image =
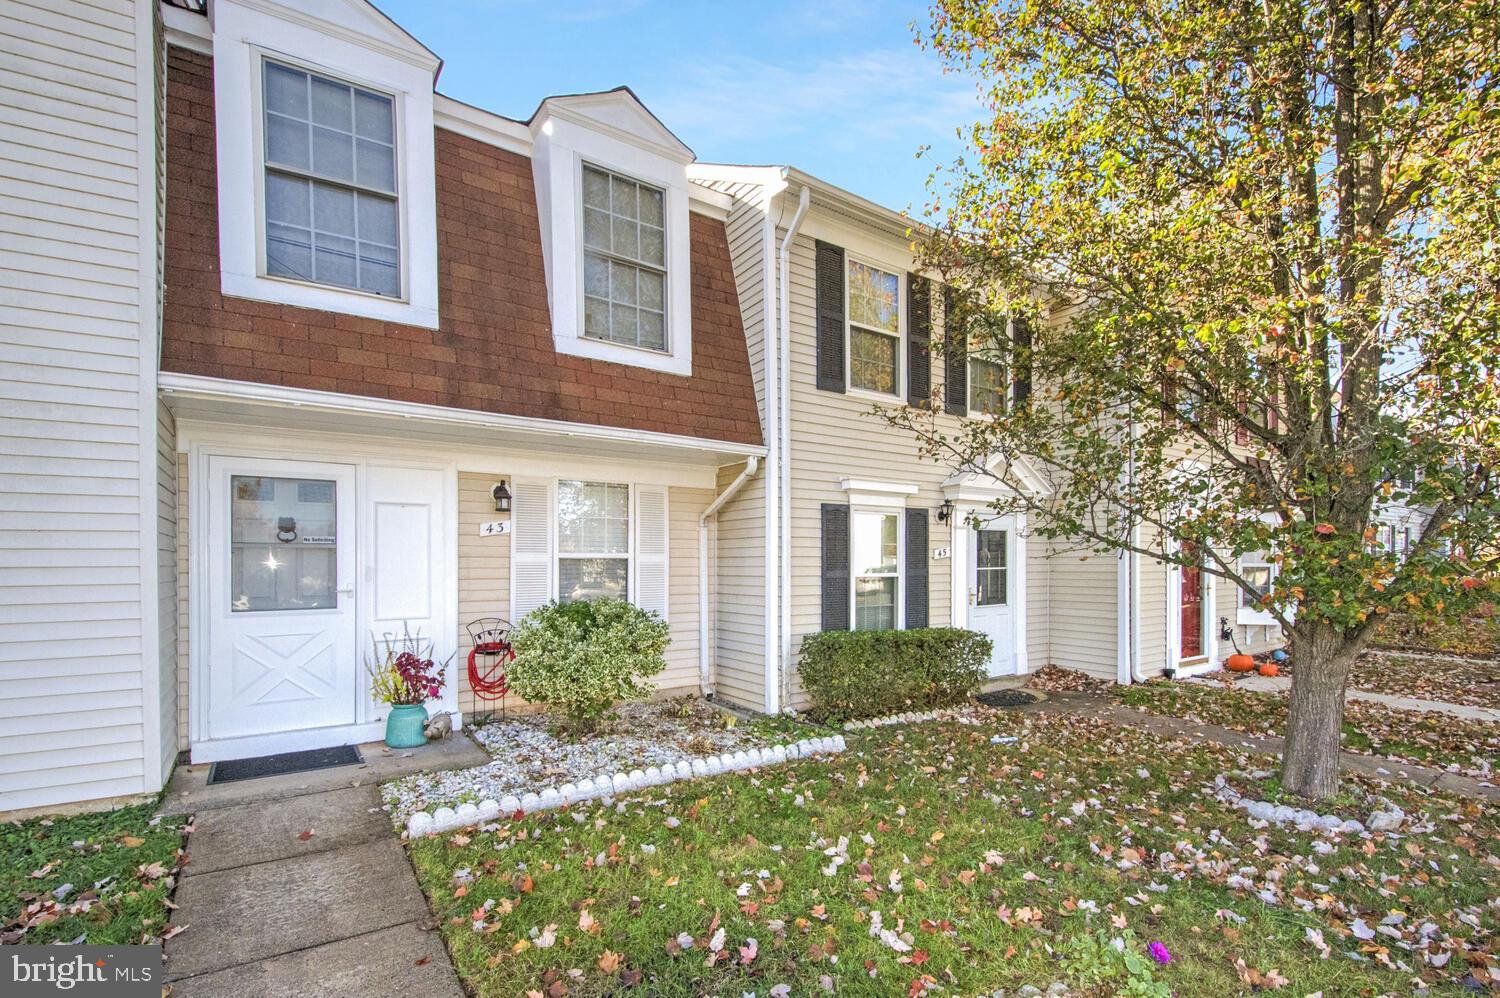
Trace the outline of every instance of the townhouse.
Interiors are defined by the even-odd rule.
[[[1277,640],[1223,584],[1146,559],[1084,558],[1029,536],[1024,518],[988,516],[993,481],[953,473],[919,456],[914,441],[867,415],[872,406],[942,399],[941,421],[998,417],[1027,386],[981,357],[937,360],[929,345],[945,334],[942,288],[918,271],[903,216],[791,168],[706,165],[628,90],[548,98],[523,122],[438,95],[439,57],[364,0],[95,1],[44,5],[6,0],[0,20],[7,141],[0,159],[3,313],[0,317],[0,613],[0,812],[156,792],[179,757],[207,761],[379,739],[385,710],[370,697],[364,664],[383,635],[415,630],[455,665],[439,707],[463,720],[493,709],[467,685],[468,624],[485,617],[515,620],[550,600],[616,594],[664,616],[673,634],[662,691],[697,692],[765,713],[804,705],[795,665],[801,638],[821,629],[963,626],[994,637],[993,676],[1018,676],[1048,661],[1126,682],[1170,668],[1216,667],[1220,618],[1242,644]],[[1046,478],[1030,471],[1023,484],[1044,494]]]

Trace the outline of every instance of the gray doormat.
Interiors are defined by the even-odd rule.
[[[285,753],[244,759],[214,762],[207,781],[209,785],[362,763],[362,757],[357,747],[352,745]]]
[[[1028,692],[1017,689],[1002,689],[987,693],[979,694],[975,699],[988,706],[999,708],[1017,707],[1031,704],[1037,702],[1040,698]]]

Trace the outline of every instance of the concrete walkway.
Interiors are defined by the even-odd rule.
[[[166,976],[174,998],[213,998],[254,994],[268,998],[333,998],[340,996],[463,998],[463,993],[406,856],[380,804],[377,782],[414,771],[471,767],[489,762],[488,755],[462,734],[418,749],[392,752],[379,743],[360,746],[366,764],[207,787],[207,766],[179,767],[163,808],[196,815],[171,923],[187,927],[166,943]]]
[[[1284,747],[1284,739],[1278,736],[1253,736],[1225,727],[1154,714],[1126,707],[1107,697],[1090,693],[1058,692],[1049,694],[1048,700],[1023,709],[1035,713],[1069,713],[1099,716],[1118,724],[1142,729],[1162,735],[1215,743],[1231,748],[1280,756]],[[1491,801],[1500,801],[1500,786],[1433,768],[1403,764],[1386,758],[1345,751],[1341,755],[1341,769],[1382,782],[1413,785]]]
[[[1484,707],[1443,702],[1353,689],[1346,690],[1346,699],[1382,704],[1396,709],[1438,712],[1465,719],[1500,722],[1500,710]],[[1248,674],[1235,680],[1235,687],[1256,692],[1285,693],[1290,692],[1292,681],[1290,676],[1267,677],[1256,674]],[[1183,681],[1217,687],[1221,685],[1218,680],[1201,677],[1195,677]]]

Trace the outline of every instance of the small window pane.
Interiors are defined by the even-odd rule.
[[[393,248],[397,246],[399,239],[397,205],[392,200],[361,194],[357,198],[357,216],[358,236],[362,243],[368,243]]]
[[[1008,601],[1007,532],[1002,530],[981,530],[976,531],[975,601],[978,606],[1005,605]]]
[[[397,266],[397,256],[395,248],[360,242],[358,258],[358,287],[363,290],[378,294],[393,296],[399,295],[399,274]]]
[[[355,193],[348,189],[319,184],[313,186],[313,226],[321,234],[328,234],[351,238],[355,237]]]
[[[638,288],[640,303],[643,307],[660,311],[664,309],[664,290],[665,278],[663,274],[641,269],[638,273]]]
[[[232,476],[230,492],[230,612],[275,611],[330,608],[337,606],[335,483],[331,481],[240,476]]]
[[[631,305],[637,304],[637,269],[628,265],[617,263],[612,263],[610,269],[610,298],[617,303]]]
[[[855,630],[891,630],[896,628],[896,602],[897,580],[893,577],[875,577],[871,578],[859,578],[856,583],[855,596]]]
[[[308,74],[273,63],[266,63],[264,81],[266,109],[305,121],[309,118]]]
[[[359,138],[356,143],[356,158],[355,181],[362,186],[388,192],[395,192],[395,167],[393,147]]]
[[[609,276],[610,266],[609,262],[595,255],[587,254],[585,258],[585,294],[590,296],[607,299],[609,295]]]
[[[852,260],[848,264],[849,290],[849,322],[894,333],[899,331],[899,279],[896,274],[888,273]]]
[[[640,230],[640,260],[663,267],[665,250],[664,241],[664,231],[658,228],[642,226]]]
[[[312,133],[312,171],[337,180],[349,182],[354,181],[353,158],[353,139],[349,134],[321,127],[314,126]]]
[[[314,279],[320,282],[356,288],[356,257],[354,239],[314,232]]]
[[[638,224],[632,221],[615,216],[612,220],[612,229],[611,248],[613,252],[619,255],[634,259],[640,259],[639,233]]]
[[[642,310],[639,314],[639,340],[641,346],[659,350],[666,350],[664,313]]]
[[[636,308],[626,305],[612,304],[610,311],[611,337],[621,342],[638,345],[639,341],[638,312]]]
[[[628,599],[628,558],[576,558],[566,557],[559,560],[559,601],[565,603],[580,600],[610,597],[622,600]]]
[[[311,76],[311,100],[312,120],[314,124],[349,134],[353,133],[352,102],[353,91],[351,87],[321,77]]]
[[[305,228],[309,228],[311,224],[311,214],[310,205],[311,185],[309,181],[287,177],[273,172],[266,177],[266,205],[268,221]]]
[[[851,361],[851,379],[854,387],[894,395],[897,391],[897,382],[899,367],[899,338],[854,327],[850,331]]]
[[[583,174],[583,202],[585,206],[595,208],[607,213],[610,205],[609,190],[610,186],[608,174],[591,167],[585,167]]]
[[[639,193],[640,219],[644,223],[660,228],[664,228],[663,193],[659,190],[642,187]]]
[[[638,219],[637,198],[637,187],[635,183],[626,179],[616,176],[611,176],[611,212],[622,219],[633,220]]]
[[[604,339],[609,339],[609,305],[606,299],[589,296],[585,300],[585,335]]]
[[[355,94],[355,118],[356,134],[361,138],[390,145],[394,144],[394,128],[392,104],[391,98],[356,89]]]
[[[311,230],[268,224],[267,231],[267,272],[273,275],[303,280],[313,280]]]
[[[610,218],[607,213],[591,208],[584,208],[584,232],[585,244],[592,248],[608,251],[610,246]]]
[[[303,122],[275,114],[267,114],[266,153],[269,162],[299,170],[310,169],[310,142],[308,126]]]

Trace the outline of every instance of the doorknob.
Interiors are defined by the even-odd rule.
[[[337,588],[336,592],[341,595],[352,595],[354,592],[354,584],[349,584]]]

